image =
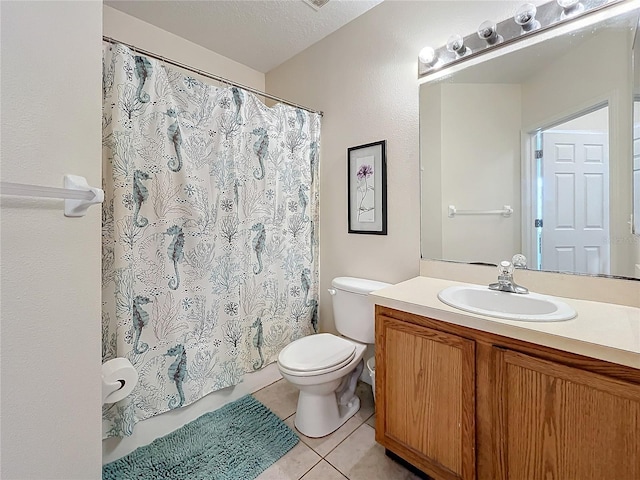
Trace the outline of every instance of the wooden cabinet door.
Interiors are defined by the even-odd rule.
[[[640,385],[629,383],[507,350],[496,349],[496,426],[498,478],[518,480],[536,479],[581,480],[640,480]]]
[[[436,479],[475,479],[475,399],[474,393],[475,377],[475,345],[474,341],[421,326],[378,315],[376,319],[376,441]]]

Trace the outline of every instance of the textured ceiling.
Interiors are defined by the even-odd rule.
[[[254,69],[266,73],[359,16],[383,0],[331,0],[319,10],[315,10],[301,0],[265,0],[261,1],[239,0],[228,1],[224,0],[195,1],[189,0],[155,1],[143,0],[104,0],[105,4],[193,42]]]

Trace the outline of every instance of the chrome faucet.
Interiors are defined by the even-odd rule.
[[[528,294],[530,290],[515,283],[513,279],[513,272],[515,268],[519,268],[526,269],[526,258],[521,254],[515,254],[511,261],[502,261],[498,267],[498,282],[489,284],[489,289],[506,292],[521,294]]]

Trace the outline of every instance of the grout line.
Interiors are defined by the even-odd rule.
[[[305,440],[305,438],[310,438],[308,437],[307,437],[299,431],[297,429],[294,424],[291,428],[298,437],[300,441],[306,445],[308,447],[315,453],[321,457],[321,459],[324,458],[320,453],[316,451],[312,445],[308,444]],[[288,417],[284,420],[285,422],[294,415],[296,414],[295,413]]]
[[[310,438],[308,437],[307,437],[296,429],[294,425],[294,429],[299,438],[300,441],[302,442],[318,455],[322,458],[324,458],[321,454],[314,449],[314,447],[305,441],[305,438]]]
[[[348,435],[342,440],[333,448],[323,456],[323,459],[327,459],[325,458],[334,451],[355,433],[363,424],[361,424],[357,427]],[[337,469],[338,468],[334,466],[334,468],[336,468]]]
[[[329,460],[325,458],[324,461],[325,461],[330,465],[342,475],[346,478],[349,479],[349,477],[344,473],[336,466],[329,461]]]
[[[266,385],[258,390],[255,391],[251,393],[251,395],[255,395],[254,394],[259,392],[269,387],[282,380],[283,380],[283,378],[279,378],[281,379],[276,380],[273,382]]]
[[[326,453],[323,456],[320,452],[316,451],[315,447],[306,442],[303,437],[304,435],[296,429],[294,424],[294,431],[298,434],[300,441],[301,441],[310,448],[323,459],[324,459],[347,439],[357,430],[369,420],[375,413],[375,407],[374,412],[365,420],[361,420],[361,417],[356,417],[357,413],[335,431],[328,435],[330,435],[338,431],[339,429],[344,427],[347,422],[351,421],[351,419],[356,418],[361,421],[349,434]],[[289,416],[284,420],[288,420]]]
[[[350,479],[326,458],[329,455],[364,425],[368,425],[369,429],[373,427],[365,423],[376,414],[374,404],[374,410],[372,414],[363,421],[361,417],[356,417],[358,413],[357,411],[352,418],[356,418],[360,421],[354,430],[329,451],[326,454],[322,455],[318,452],[301,437],[305,436],[295,428],[295,424],[293,425],[293,429],[302,443],[314,453],[320,457],[318,461],[309,468],[298,480],[300,480],[321,462],[324,460],[343,477],[348,480]],[[281,420],[284,422],[296,414],[297,408],[293,413]],[[264,389],[284,379],[278,379],[277,381],[262,388]],[[345,425],[343,424],[340,428],[341,428]],[[352,420],[350,419],[346,421]]]
[[[322,458],[326,458],[326,456],[327,456],[337,448],[354,433],[363,425],[364,425],[369,418],[375,414],[375,412],[371,416],[367,418],[367,420],[362,421],[358,424],[354,430],[349,433],[346,437],[333,447],[330,451],[325,454]],[[339,428],[342,428],[347,422],[351,420],[352,419],[349,419],[348,421]],[[357,413],[352,417],[350,418],[357,418],[356,417]]]
[[[363,423],[358,427],[348,436],[342,441],[324,457],[322,458],[328,463],[342,475],[349,480],[349,477],[343,472],[335,465],[332,463],[326,458],[330,453],[334,451],[344,442],[358,430],[363,426],[365,425],[369,428],[373,428],[365,423]],[[373,429],[374,431],[375,433],[375,429]]]
[[[327,464],[337,472],[338,472],[340,476],[348,480],[350,479],[340,471],[334,466],[328,462],[329,461],[324,460]]]
[[[324,459],[320,458],[317,462],[312,465],[306,472],[299,477],[298,476],[298,480],[300,480],[316,466]],[[318,453],[312,450],[313,452],[317,454]]]
[[[368,423],[370,419],[371,420],[374,416],[375,418],[375,409],[374,412],[371,416],[366,419],[364,423],[370,426],[372,426],[367,423],[367,421]],[[371,427],[375,429],[375,427],[373,426]]]
[[[362,426],[366,425],[367,427],[373,430],[374,430],[374,434],[375,432],[375,428],[374,428],[369,425],[365,423],[362,425],[360,426]]]
[[[285,417],[284,418],[279,416],[280,415],[277,415],[280,420],[285,421],[293,415],[295,415],[295,411],[294,413]],[[1,1],[3,0],[0,0]]]
[[[326,453],[323,455],[316,451],[319,455],[321,455],[323,459],[332,452],[341,444],[355,432],[360,426],[359,424],[355,429],[351,431],[348,435],[339,442],[332,448]],[[333,433],[337,432],[340,428],[343,428],[346,423],[352,419],[350,419],[338,429],[334,432],[331,433]]]

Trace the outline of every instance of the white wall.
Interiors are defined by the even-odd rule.
[[[104,5],[103,10],[103,34],[109,37],[201,70],[259,90],[264,92],[265,84],[265,74],[257,71],[178,36],[110,7]],[[212,83],[212,81],[191,72],[186,72],[187,74],[198,78],[203,81]]]
[[[403,1],[387,0],[277,68],[267,73],[266,84],[268,92],[323,111],[321,150],[321,219],[320,224],[321,328],[326,331],[334,331],[330,299],[326,290],[334,276],[347,275],[396,282],[418,275],[420,255],[420,206],[417,56],[420,49],[426,45],[442,46],[451,34],[473,32],[483,20],[508,18],[522,2],[500,1]],[[388,236],[347,234],[346,150],[350,147],[383,139],[387,139]]]
[[[443,221],[446,220],[442,197],[442,134],[442,83],[422,87],[419,101],[420,129],[419,133],[420,163],[420,200],[421,204],[420,213],[420,225],[421,229],[420,238],[420,253],[422,258],[442,258],[443,245],[442,240]]]
[[[0,475],[1,479],[100,479],[101,372],[100,237],[101,211],[95,205],[84,218],[64,218],[61,200],[41,200],[1,197],[1,370],[2,392],[0,409],[2,461]],[[63,174],[71,173],[86,176],[90,184],[101,185],[101,41],[100,37],[102,8],[100,1],[70,2],[46,1],[41,2],[1,1],[1,76],[2,180],[62,187]]]
[[[443,84],[423,85],[420,96],[422,167],[422,192],[421,253],[423,258],[438,258],[466,262],[491,262],[496,264],[520,250],[520,142],[521,90],[519,84]],[[515,212],[508,218],[501,216],[465,216],[447,217],[450,203],[460,210],[498,210],[504,205],[511,205]]]
[[[468,262],[490,262],[495,264],[521,250],[520,166],[521,146],[520,120],[521,90],[519,84],[443,84],[442,89],[441,122],[442,134],[441,184],[442,252],[439,256],[432,252],[423,252],[425,258],[439,258]],[[450,203],[460,210],[495,210],[509,204],[515,211],[508,219],[500,215],[482,216],[458,216],[448,219],[447,210]],[[427,222],[424,226],[423,236],[430,236]],[[430,169],[430,164],[425,164],[425,169]]]
[[[591,132],[608,133],[609,125],[609,115],[608,108],[604,107],[597,110],[568,121],[546,130],[550,132],[558,131],[562,132],[571,131],[584,131]]]

